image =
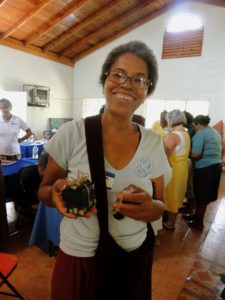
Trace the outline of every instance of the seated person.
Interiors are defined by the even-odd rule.
[[[44,174],[45,169],[47,165],[48,157],[48,153],[44,152],[43,151],[39,158],[38,165],[34,165],[22,168],[19,172],[20,187],[20,191],[18,193],[16,202],[17,206],[29,207],[38,203],[37,194],[38,189]]]

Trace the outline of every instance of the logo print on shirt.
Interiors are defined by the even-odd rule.
[[[139,163],[135,169],[135,173],[138,177],[142,178],[146,177],[151,174],[151,164],[150,159],[143,158]]]

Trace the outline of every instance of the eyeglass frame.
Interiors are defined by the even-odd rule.
[[[129,79],[131,86],[136,89],[140,89],[142,90],[146,89],[150,86],[152,86],[152,81],[151,83],[149,79],[146,79],[147,82],[146,86],[145,86],[142,88],[138,88],[133,85],[133,78],[137,77],[140,78],[145,79],[144,77],[141,77],[137,75],[132,76],[128,76],[126,72],[113,70],[111,71],[105,73],[107,79],[108,78],[111,82],[121,85],[119,84],[123,84]],[[112,72],[117,73],[121,73],[125,75],[125,77],[124,81],[119,83],[109,79],[110,73],[114,73]]]

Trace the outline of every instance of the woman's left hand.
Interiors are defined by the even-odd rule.
[[[117,201],[113,202],[113,208],[124,216],[129,217],[136,220],[147,222],[151,219],[152,210],[152,197],[147,192],[140,188],[134,185],[129,185],[127,188],[117,195]]]

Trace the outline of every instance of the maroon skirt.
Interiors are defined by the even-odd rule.
[[[130,252],[125,252],[115,241],[109,234],[107,245],[109,248],[104,248],[104,244],[101,238],[95,256],[93,257],[76,257],[68,255],[59,249],[53,273],[52,282],[51,300],[91,300],[95,299],[120,300],[151,300],[151,275],[154,241],[154,234],[152,229],[148,231],[146,239],[140,247]]]
[[[89,292],[88,290],[89,286],[90,274],[92,273],[92,269],[94,260],[94,257],[76,257],[65,254],[62,250],[58,249],[57,257],[53,273],[52,282],[51,296],[51,300],[60,300],[64,299],[69,300],[76,300],[87,299]]]

